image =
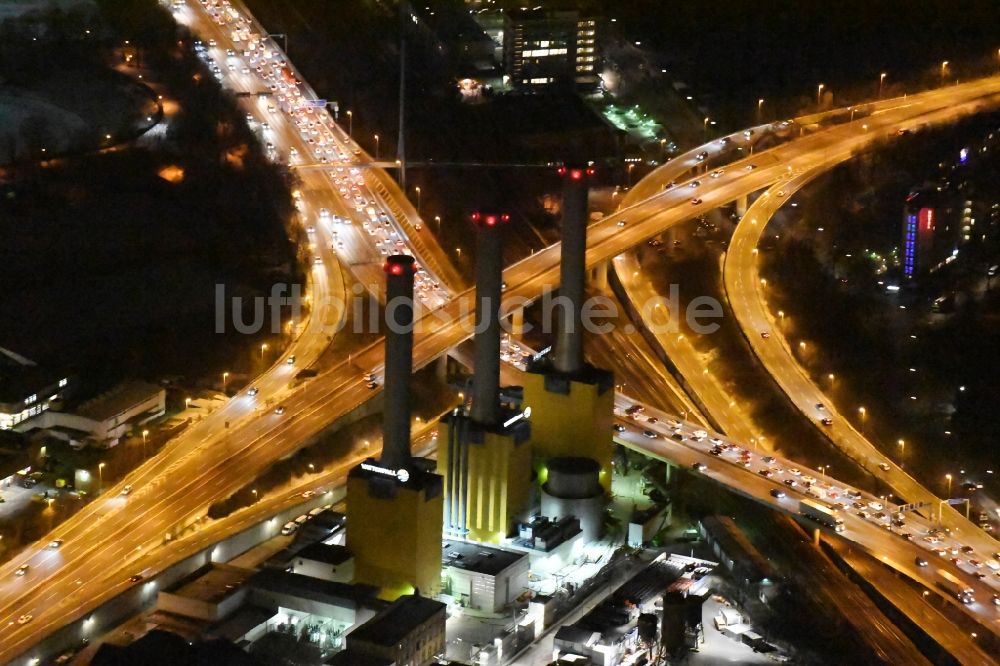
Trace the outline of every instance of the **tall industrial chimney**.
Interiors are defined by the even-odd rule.
[[[382,464],[389,469],[401,469],[410,459],[410,384],[412,372],[414,303],[413,298],[414,275],[416,268],[414,257],[406,255],[392,255],[387,258],[384,267],[387,277],[385,318],[383,323],[385,334],[385,366]]]
[[[575,374],[584,368],[583,336],[581,312],[584,300],[588,188],[587,181],[591,168],[576,166],[561,167],[559,171],[563,178],[563,209],[560,278],[559,295],[569,303],[560,308],[553,362],[556,370],[562,373]]]
[[[473,213],[472,218],[478,227],[476,263],[476,292],[473,395],[471,417],[474,421],[487,426],[496,426],[500,420],[499,386],[500,382],[500,303],[502,287],[502,248],[499,227],[510,219],[508,215]]]

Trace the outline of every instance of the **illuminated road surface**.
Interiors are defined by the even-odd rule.
[[[767,462],[758,454],[729,438],[698,432],[700,426],[672,421],[670,416],[647,405],[634,419],[624,415],[625,410],[636,402],[619,395],[616,404],[619,424],[626,431],[614,434],[616,442],[650,456],[691,469],[697,462],[706,467],[699,473],[740,495],[798,517],[800,500],[816,496],[807,494],[806,483],[811,482],[815,493],[825,495],[820,501],[828,505],[876,502],[883,504],[885,514],[890,515],[889,505],[879,498],[859,491],[817,471],[802,467],[793,461],[775,456]],[[838,512],[844,521],[845,530],[839,534],[813,523],[805,523],[858,545],[883,563],[934,591],[939,591],[940,569],[957,573],[947,558],[936,555],[931,548],[960,548],[960,541],[941,536],[935,544],[929,543],[927,532],[935,525],[919,516],[907,514],[905,527],[890,527],[889,521],[874,518],[877,510],[867,509],[872,516],[866,519],[859,516],[859,509],[845,508]],[[994,663],[969,635],[957,630],[952,623],[939,614],[904,606],[902,611],[913,614],[920,626],[965,664]],[[991,571],[987,581],[981,581],[962,571],[956,574],[975,591],[976,602],[967,606],[946,595],[949,602],[960,608],[986,630],[997,632],[1000,613],[992,602],[995,583],[1000,581]],[[890,584],[879,580],[881,591],[891,597],[906,594],[906,583],[893,578]],[[735,446],[717,456],[709,452],[720,443]],[[748,450],[753,455],[745,467],[741,453]],[[917,566],[917,557],[927,561],[927,566]],[[771,477],[761,476],[760,470],[770,470]],[[772,495],[776,489],[786,494],[779,498]],[[796,487],[787,486],[785,480],[795,480]],[[656,434],[655,439],[644,435],[645,430]],[[902,537],[903,532],[911,534],[912,541]],[[656,418],[656,423],[648,423],[650,417]]]
[[[135,557],[161,543],[166,533],[198,519],[212,502],[232,493],[275,460],[285,457],[331,423],[373,396],[362,376],[365,371],[381,369],[383,344],[379,341],[353,355],[352,364],[341,363],[294,391],[284,388],[295,369],[276,366],[267,380],[286,391],[282,401],[288,410],[283,417],[269,412],[253,414],[258,401],[243,394],[184,434],[185,446],[175,445],[124,480],[135,488],[129,498],[116,497],[120,485],[99,498],[41,542],[0,568],[0,618],[16,618],[24,612],[35,616],[30,624],[0,626],[0,661],[11,661],[45,636],[131,585],[127,578],[136,571]],[[697,214],[769,185],[785,175],[788,168],[801,169],[818,162],[831,150],[860,148],[906,119],[936,109],[955,107],[966,101],[991,97],[1000,91],[1000,79],[992,78],[911,97],[905,105],[868,120],[868,130],[848,124],[818,131],[752,157],[758,168],[750,171],[732,167],[699,193],[704,202],[692,206],[687,192],[673,189],[627,209],[628,225],[617,227],[618,214],[591,225],[587,261],[591,267]],[[419,368],[472,334],[472,290],[466,290],[421,321],[414,345],[415,366]],[[555,244],[506,269],[505,302],[532,299],[558,284],[559,247]],[[171,558],[163,556],[144,568],[151,574],[165,567]],[[66,540],[59,551],[47,551],[41,546],[54,537]],[[26,577],[14,577],[14,568],[25,563],[32,565]],[[184,551],[181,545],[174,541],[175,553]]]

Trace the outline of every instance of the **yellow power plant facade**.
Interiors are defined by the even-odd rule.
[[[415,469],[392,470],[380,466],[377,461],[369,460],[353,468],[348,477],[347,498],[347,546],[355,558],[355,581],[380,587],[380,597],[389,601],[418,590],[421,595],[432,597],[439,593],[441,582],[443,498],[441,476]]]
[[[584,457],[594,459],[600,466],[600,481],[605,490],[610,490],[612,469],[611,462],[614,449],[612,428],[614,417],[614,382],[612,373],[587,366],[583,372],[573,377],[568,377],[548,368],[530,370],[523,375],[523,406],[531,409],[532,449],[536,464],[543,466],[547,459],[561,457]]]
[[[445,499],[444,529],[447,534],[488,543],[498,543],[513,532],[518,521],[524,518],[532,497],[532,452],[529,423],[521,415],[508,416],[508,425],[491,428],[480,424],[461,413],[454,413],[442,420],[438,442],[438,473],[444,477]]]

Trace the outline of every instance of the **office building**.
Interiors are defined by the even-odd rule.
[[[113,447],[134,428],[163,415],[166,407],[166,391],[162,386],[140,381],[128,381],[117,385],[109,390],[77,406],[62,411],[48,410],[35,419],[18,427],[24,430],[37,429],[46,431],[48,435],[68,442],[73,448],[78,449],[90,445],[102,448]]]
[[[575,10],[549,10],[537,9],[510,10],[504,14],[504,66],[511,85],[518,89],[529,91],[553,86],[570,87],[581,90],[592,90],[598,87],[600,80],[597,74],[599,63],[598,40],[598,19],[582,16]]]
[[[70,378],[40,366],[33,361],[13,351],[0,347],[0,430],[11,429],[44,412],[64,398],[66,393],[70,388]]]
[[[905,201],[903,215],[903,239],[901,256],[904,278],[911,279],[938,270],[956,257],[962,239],[960,222],[961,210],[954,195],[932,188],[924,188],[910,193]]]

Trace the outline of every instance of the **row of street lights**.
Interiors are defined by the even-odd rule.
[[[906,451],[906,440],[900,437],[896,442],[899,452],[899,464],[901,469],[904,467]],[[860,420],[860,426],[859,431],[864,437],[868,410],[865,406],[859,406],[857,410]],[[945,474],[945,479],[947,483],[947,495],[950,497],[952,490],[952,474]],[[835,378],[835,374],[831,373],[826,377],[832,382]],[[805,349],[805,341],[799,343],[800,348]],[[784,313],[779,311],[779,317],[784,319]],[[823,470],[825,466],[819,466],[818,469]]]
[[[887,72],[882,72],[879,74],[877,99],[882,99],[884,84],[887,77]],[[942,84],[948,75],[950,61],[945,60],[940,63],[940,75]],[[826,87],[824,83],[819,83],[817,87],[817,104],[820,104],[822,100],[821,96],[824,89]],[[758,119],[760,116],[760,108],[764,101],[762,98],[758,102]],[[998,65],[1000,65],[1000,48],[997,52]]]

